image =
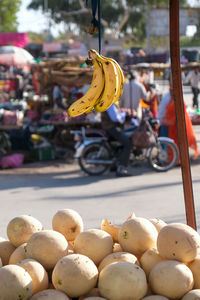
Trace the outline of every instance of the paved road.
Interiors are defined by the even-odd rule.
[[[94,177],[85,176],[80,170],[76,163],[72,163],[54,162],[49,164],[34,163],[15,170],[2,170],[0,173],[0,236],[6,237],[6,227],[9,221],[14,217],[23,214],[29,214],[39,219],[43,224],[46,229],[50,229],[52,218],[56,211],[63,208],[71,208],[76,210],[80,213],[84,220],[85,228],[99,228],[102,218],[106,218],[116,224],[121,224],[133,210],[137,214],[135,215],[149,218],[158,217],[168,222],[186,222],[181,170],[179,166],[165,173],[157,173],[144,164],[139,166],[134,169],[134,176],[127,178],[116,178],[113,173],[104,176]],[[200,158],[196,161],[191,161],[191,167],[197,222],[199,224],[200,210],[200,166],[199,168]],[[198,142],[199,150],[200,148],[200,126],[194,126]],[[187,88],[188,94],[186,94],[187,101],[191,101],[191,96]]]

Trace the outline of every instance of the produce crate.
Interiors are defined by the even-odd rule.
[[[40,147],[42,148],[37,148],[31,149],[31,157],[36,160],[41,161],[54,160],[55,158],[55,151],[53,147]]]

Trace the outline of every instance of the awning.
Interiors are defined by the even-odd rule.
[[[29,43],[30,43],[29,37],[28,37],[27,33],[7,32],[9,33],[0,33],[0,46],[9,45],[18,46],[16,47],[24,48],[25,45]]]

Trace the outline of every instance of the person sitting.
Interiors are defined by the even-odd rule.
[[[131,175],[128,171],[128,165],[131,148],[131,142],[129,138],[127,137],[123,131],[123,124],[125,121],[126,117],[126,113],[124,112],[119,112],[119,110],[116,104],[114,103],[104,112],[101,113],[101,116],[102,128],[107,132],[108,136],[113,138],[117,140],[122,144],[123,148],[121,152],[119,160],[119,164],[116,171],[116,176],[118,177],[131,176]]]

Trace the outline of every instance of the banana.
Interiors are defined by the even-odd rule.
[[[103,70],[101,64],[95,59],[92,61],[94,66],[94,70],[91,84],[88,90],[83,97],[82,97],[76,101],[68,108],[68,112],[69,116],[73,117],[78,116],[84,113],[87,113],[93,109],[93,108],[100,96],[104,87],[104,77]]]
[[[115,65],[118,73],[119,83],[119,87],[118,94],[117,94],[115,102],[117,102],[119,99],[123,91],[123,87],[125,80],[123,72],[119,64],[118,63],[118,62],[111,58],[107,58],[108,60],[112,61]],[[101,55],[102,57],[106,59],[106,57],[105,57]]]
[[[93,49],[89,51],[89,56],[90,58],[95,60],[95,59],[101,63],[103,68],[105,80],[105,84],[104,89],[101,96],[100,96],[98,101],[96,105],[95,106],[95,110],[99,112],[102,112],[106,110],[116,101],[118,93],[119,93],[119,79],[117,69],[114,63],[106,58],[104,58],[100,55],[99,55],[97,51]]]

